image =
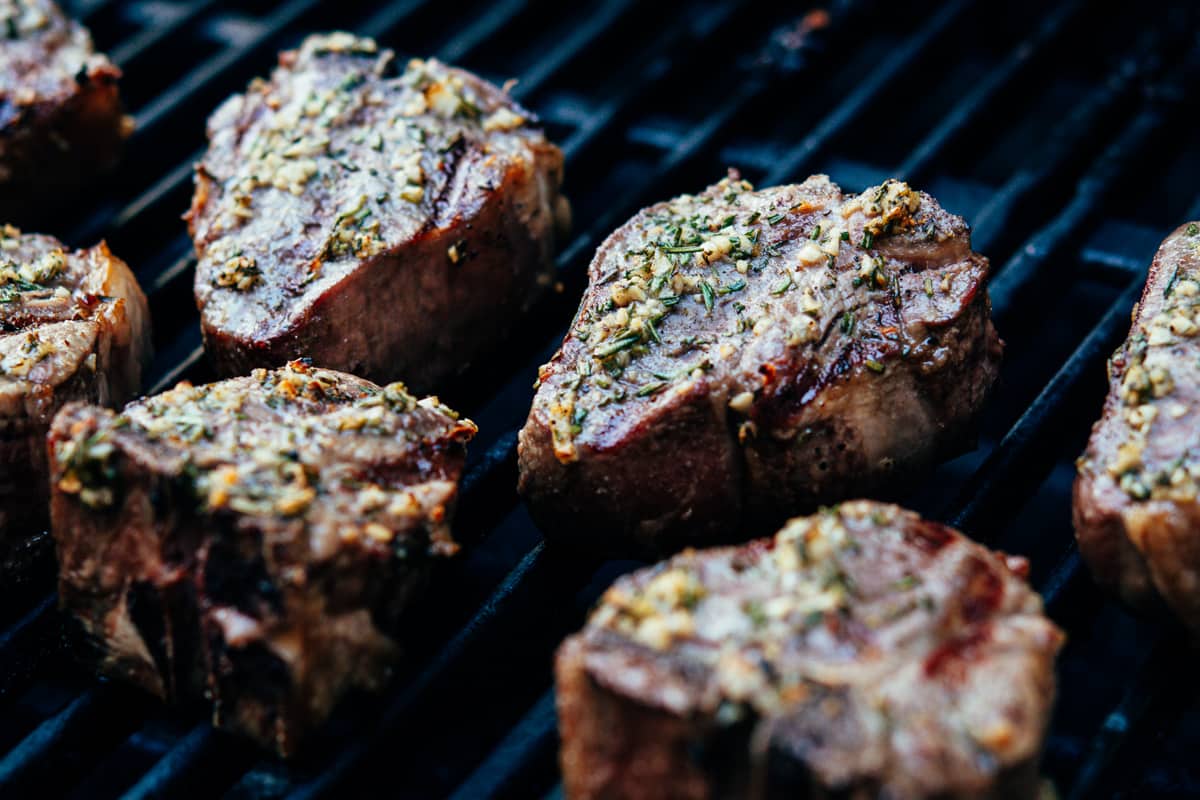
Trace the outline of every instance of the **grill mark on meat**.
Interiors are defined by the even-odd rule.
[[[449,149],[442,153],[438,168],[443,177],[438,192],[433,199],[431,212],[421,228],[421,234],[426,234],[452,223],[457,213],[453,204],[454,196],[460,189],[460,182],[458,178],[460,166],[467,154],[466,140],[460,137],[454,140]],[[484,190],[490,193],[494,189],[487,186]]]
[[[966,676],[970,663],[976,659],[977,655],[991,639],[990,627],[983,626],[965,635],[953,638],[943,644],[930,654],[924,664],[925,676],[932,678],[939,677],[960,684]]]
[[[905,528],[904,533],[906,540],[920,547],[922,551],[928,554],[933,554],[950,544],[957,538],[957,534],[950,528],[934,521],[922,519]]]
[[[1004,587],[1003,582],[992,566],[986,563],[982,559],[973,556],[967,562],[967,581],[962,591],[961,600],[961,613],[964,620],[969,623],[977,623],[991,616],[1000,605],[1003,599]]]

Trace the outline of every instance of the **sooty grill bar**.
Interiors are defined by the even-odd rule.
[[[375,36],[405,56],[433,53],[499,81],[517,76],[516,96],[539,113],[567,156],[568,191],[576,206],[576,231],[558,259],[563,292],[540,303],[510,344],[507,356],[442,394],[482,426],[464,486],[457,528],[472,550],[438,577],[402,673],[383,699],[355,698],[336,714],[305,759],[290,765],[264,758],[184,711],[170,712],[119,686],[95,682],[72,664],[52,597],[21,589],[0,610],[0,796],[309,798],[386,791],[399,796],[558,797],[549,656],[611,579],[636,563],[584,564],[547,553],[515,496],[515,444],[537,366],[554,351],[584,283],[586,262],[601,239],[643,204],[709,184],[731,163],[761,186],[824,171],[852,190],[892,175],[914,180],[973,223],[976,248],[993,258],[995,316],[1009,347],[1005,373],[976,450],[950,463],[905,503],[1033,560],[1033,580],[1072,639],[1060,662],[1061,697],[1044,763],[1062,796],[1192,797],[1200,788],[1190,752],[1200,740],[1200,718],[1185,675],[1196,664],[1177,629],[1132,617],[1094,591],[1074,549],[1069,522],[1070,468],[1103,397],[1103,360],[1121,338],[1154,244],[1181,220],[1196,217],[1200,153],[1188,147],[1185,110],[1195,98],[1199,57],[1192,4],[1159,0],[1101,13],[1084,1],[988,4],[974,0],[896,4],[843,0],[787,10],[723,0],[674,5],[605,0],[565,7],[540,0],[465,3],[451,10],[429,0],[317,2],[91,0],[75,7],[126,74],[126,95],[139,124],[124,166],[110,185],[49,229],[79,245],[103,236],[138,270],[157,322],[155,391],[182,379],[207,380],[189,288],[194,260],[177,215],[187,206],[192,162],[202,153],[204,117],[220,100],[272,66],[275,52],[313,29],[346,28]]]

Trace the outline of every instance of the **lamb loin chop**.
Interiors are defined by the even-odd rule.
[[[971,251],[967,225],[924,194],[894,180],[849,197],[824,176],[759,192],[734,173],[697,196],[683,196],[642,211],[601,245],[589,269],[590,285],[560,350],[541,371],[538,390],[519,442],[520,488],[549,539],[568,539],[577,548],[659,553],[753,529],[767,530],[791,513],[854,494],[873,492],[961,448],[997,373],[1002,345],[990,321],[986,258]]]
[[[1158,605],[1158,597],[1189,627],[1200,632],[1200,504],[1196,493],[1200,482],[1200,325],[1200,222],[1179,227],[1163,242],[1152,263],[1141,300],[1134,310],[1130,335],[1109,361],[1109,390],[1100,419],[1095,423],[1086,452],[1079,460],[1074,492],[1074,523],[1080,549],[1098,581],[1138,607]]]
[[[72,403],[56,417],[50,436],[53,532],[59,556],[61,606],[79,621],[104,674],[133,682],[166,699],[211,701],[214,724],[237,731],[286,756],[293,753],[306,731],[323,720],[349,688],[379,688],[400,650],[398,621],[436,560],[456,552],[449,526],[466,447],[476,428],[431,398],[416,400],[400,383],[382,387],[356,377],[292,362],[285,368],[198,387],[183,384],[168,392],[130,404],[120,413]]]
[[[546,140],[530,114],[499,89],[466,72],[429,60],[397,65],[393,51],[379,50],[373,41],[336,33],[308,38],[298,50],[284,53],[270,81],[254,81],[245,95],[232,96],[209,120],[210,149],[196,172],[196,189],[188,218],[199,261],[194,284],[207,348],[218,370],[228,376],[298,357],[379,380],[403,379],[423,391],[462,371],[498,342],[515,318],[550,284],[556,231],[566,221],[567,205],[559,193],[563,154]]]
[[[25,577],[28,564],[49,548],[44,532],[48,521],[48,486],[45,438],[54,414],[68,401],[82,401],[117,406],[132,397],[141,387],[142,370],[150,354],[150,325],[146,299],[127,265],[112,254],[104,243],[74,253],[49,235],[23,234],[11,225],[0,227],[0,573],[7,586]]]
[[[122,143],[132,129],[132,120],[122,113],[117,84],[121,73],[105,56],[95,53],[88,30],[67,17],[51,0],[0,0],[0,161],[0,220],[28,219],[33,213],[62,204],[63,197],[73,195],[88,179],[110,168],[117,161]]]
[[[789,523],[773,537],[734,548],[684,552],[668,561],[622,578],[605,594],[583,631],[569,638],[558,652],[556,667],[564,785],[569,798],[891,798],[1037,798],[1039,783],[1037,764],[1055,693],[1054,660],[1064,638],[1025,581],[1027,562],[991,552],[954,531],[894,506],[856,500]]]

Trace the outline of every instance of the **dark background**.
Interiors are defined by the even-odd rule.
[[[308,32],[338,27],[375,35],[405,56],[434,54],[498,82],[518,76],[517,94],[567,152],[567,191],[575,207],[575,230],[559,260],[563,291],[539,305],[499,357],[441,395],[480,424],[455,530],[472,548],[442,574],[418,611],[407,660],[393,688],[381,697],[352,699],[290,768],[208,728],[196,711],[170,712],[122,687],[95,681],[72,664],[47,580],[0,602],[0,797],[290,796],[537,797],[558,791],[550,668],[552,651],[613,576],[635,563],[585,564],[548,554],[515,494],[515,434],[527,410],[537,366],[552,353],[576,306],[588,259],[600,239],[644,204],[713,183],[732,165],[761,186],[824,172],[852,191],[894,176],[909,179],[973,223],[975,247],[993,260],[995,317],[1008,346],[1000,384],[987,411],[978,449],[946,465],[904,502],[999,548],[1029,556],[1052,617],[1070,632],[1059,666],[1059,704],[1046,750],[1045,770],[1063,797],[1192,797],[1200,794],[1200,722],[1193,685],[1198,662],[1185,637],[1167,622],[1132,617],[1094,589],[1073,548],[1069,494],[1074,465],[1105,392],[1104,361],[1128,329],[1128,315],[1155,247],[1179,223],[1200,216],[1200,156],[1194,118],[1200,53],[1193,2],[829,2],[814,14],[806,3],[519,2],[152,2],[92,0],[70,4],[126,74],[121,89],[139,125],[118,175],[41,228],[79,246],[103,237],[135,269],[151,299],[156,338],[155,391],[181,379],[208,380],[191,293],[190,246],[182,223],[208,112]]]

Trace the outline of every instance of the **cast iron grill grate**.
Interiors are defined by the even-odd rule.
[[[83,246],[102,236],[135,268],[151,299],[158,355],[151,378],[155,392],[181,379],[208,380],[191,295],[191,249],[178,217],[189,201],[191,166],[204,145],[204,119],[220,100],[272,66],[275,52],[314,30],[342,28],[376,36],[403,56],[435,54],[497,81],[518,76],[517,92],[564,148],[577,228],[559,258],[562,291],[539,304],[500,357],[442,395],[480,423],[456,526],[472,550],[440,575],[424,604],[405,665],[386,695],[349,700],[296,764],[278,763],[209,728],[195,711],[169,711],[123,687],[93,680],[70,659],[52,596],[23,589],[0,602],[0,796],[301,798],[324,796],[558,796],[550,655],[611,579],[635,563],[584,564],[549,555],[515,495],[515,438],[527,409],[536,367],[554,351],[584,285],[584,268],[597,242],[643,204],[708,185],[733,164],[760,186],[823,172],[854,191],[892,175],[912,180],[973,223],[976,248],[993,259],[995,316],[1008,346],[1003,378],[985,417],[979,448],[944,466],[905,503],[1033,561],[1033,580],[1071,639],[1059,663],[1060,699],[1043,766],[1063,797],[1191,797],[1200,793],[1200,772],[1190,755],[1200,741],[1200,710],[1186,675],[1196,663],[1179,631],[1161,622],[1133,618],[1094,590],[1073,546],[1068,514],[1072,463],[1102,402],[1104,360],[1123,336],[1149,260],[1160,239],[1182,221],[1200,216],[1200,149],[1190,146],[1188,106],[1198,96],[1200,45],[1192,3],[1157,0],[1100,11],[1087,2],[828,0],[818,8],[719,0],[674,5],[618,0],[564,4],[538,0],[467,1],[453,9],[431,1],[77,0],[73,8],[126,73],[124,94],[140,125],[119,175],[42,228]]]

